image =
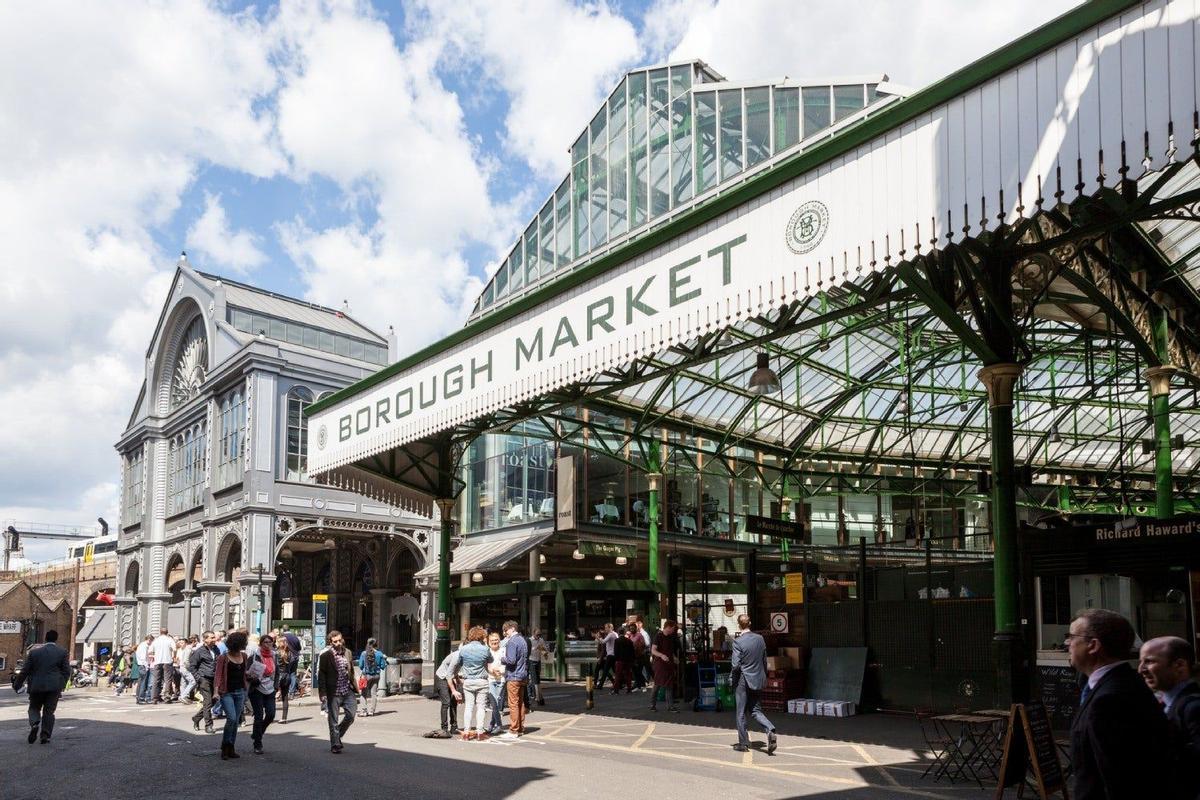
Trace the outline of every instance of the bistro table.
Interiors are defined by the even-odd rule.
[[[932,721],[941,728],[950,745],[947,759],[934,778],[944,775],[952,782],[958,778],[971,778],[982,788],[981,772],[992,778],[996,778],[997,737],[995,731],[998,724],[1004,721],[1004,716],[973,713],[949,714],[932,717]]]

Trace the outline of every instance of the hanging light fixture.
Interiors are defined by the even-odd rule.
[[[627,558],[624,556],[616,556],[615,562],[617,566],[626,566],[628,562]]]
[[[541,565],[545,565],[547,561],[546,556],[544,553],[540,553],[542,554],[539,554],[539,564]]]
[[[594,576],[594,580],[599,581],[603,581],[605,577],[601,574],[597,574]]]
[[[1052,444],[1060,444],[1064,441],[1061,432],[1057,423],[1055,423],[1051,426],[1049,439]]]
[[[906,396],[901,397],[896,406],[897,413],[902,414],[908,414],[910,407],[907,395]]]
[[[781,383],[779,377],[770,367],[769,355],[763,351],[756,354],[756,368],[749,379],[748,388],[749,392],[756,395],[764,395],[776,393],[781,390]]]
[[[474,572],[471,577],[473,583],[477,583],[482,582],[483,578],[483,574],[480,572]]]
[[[577,560],[583,560],[585,557],[583,553],[577,548],[572,552],[572,559]]]

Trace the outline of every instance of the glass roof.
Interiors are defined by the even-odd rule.
[[[840,80],[809,82],[787,80],[749,84],[727,82],[699,60],[627,72],[571,148],[571,170],[528,225],[477,300],[469,323],[507,304],[627,240],[716,195],[752,175],[823,140],[903,95],[883,75],[850,77]]]

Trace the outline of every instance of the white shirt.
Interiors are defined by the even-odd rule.
[[[168,635],[160,635],[153,640],[151,647],[154,658],[155,665],[168,664],[173,662],[175,647],[175,642],[173,638]]]
[[[506,640],[503,640],[498,650],[491,652],[491,662],[488,670],[490,670],[498,668],[503,674],[504,669],[503,660]],[[495,677],[493,673],[489,671],[489,678],[493,683],[502,680]]]
[[[177,654],[178,664],[183,671],[188,671],[189,659],[193,648],[190,644],[178,649]]]
[[[1089,676],[1088,683],[1089,689],[1094,690],[1096,686],[1103,676],[1113,668],[1124,662],[1115,662],[1096,668]]]
[[[643,627],[640,631],[641,636],[647,649],[651,647],[651,638],[649,632]]]
[[[148,659],[149,645],[144,639],[138,646],[135,653],[135,658],[138,665],[142,667],[148,666]]]
[[[615,655],[615,643],[618,637],[617,633],[614,631],[610,631],[602,640],[605,646],[606,655],[611,657]]]
[[[435,671],[435,676],[443,680],[450,680],[457,672],[461,663],[461,652],[458,650],[454,650],[444,659]]]

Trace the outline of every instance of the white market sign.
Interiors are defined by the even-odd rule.
[[[20,621],[0,620],[0,634],[13,634],[20,635],[22,631],[22,624]]]
[[[309,421],[309,472],[324,473],[594,375],[832,287],[904,257],[1033,213],[1057,201],[1117,183],[1121,145],[1128,142],[1136,174],[1144,157],[1152,170],[1164,167],[1177,149],[1185,158],[1196,109],[1197,52],[1192,38],[1198,17],[1190,0],[1139,5],[947,100],[777,188],[520,315],[313,416]]]

